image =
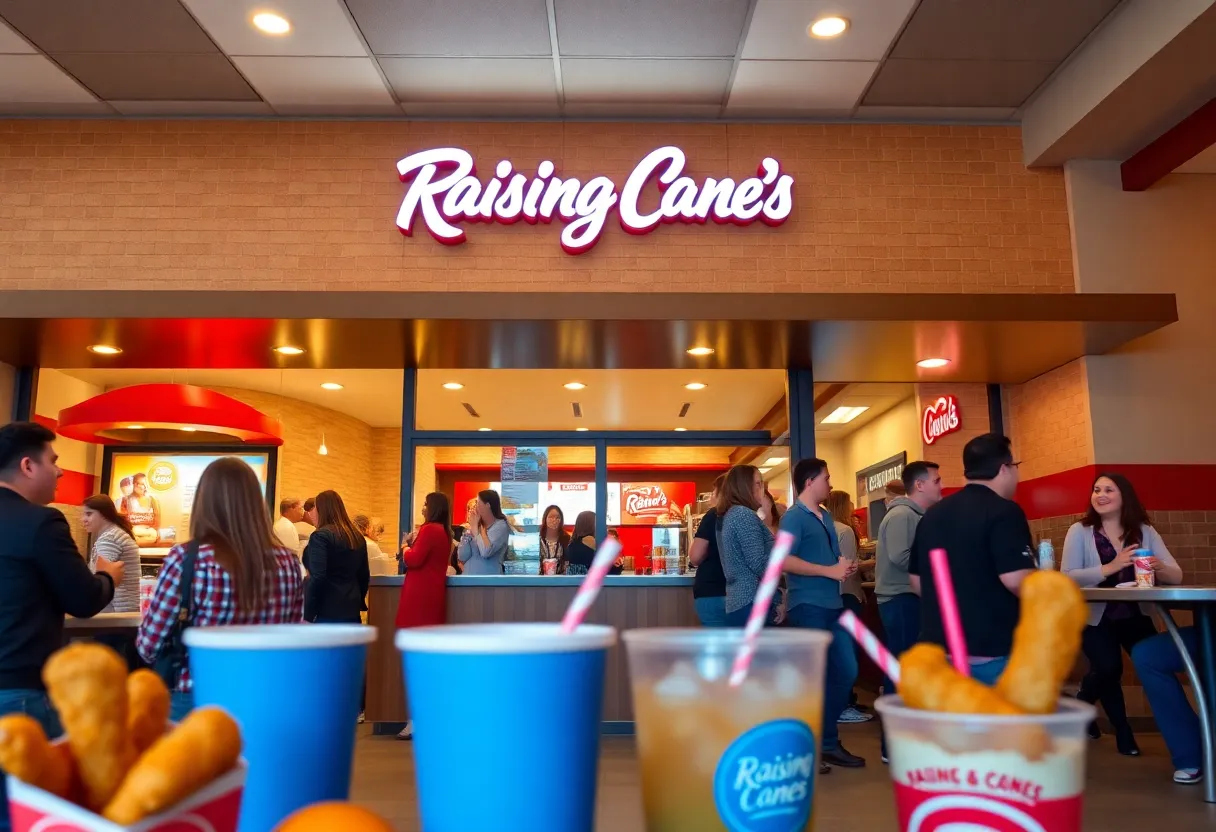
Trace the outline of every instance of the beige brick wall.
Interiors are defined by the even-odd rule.
[[[986,384],[921,383],[916,385],[917,419],[923,419],[924,408],[932,405],[940,396],[954,395],[958,401],[961,429],[938,439],[931,445],[921,445],[922,458],[935,462],[939,465],[944,487],[961,487],[965,482],[963,475],[962,449],[971,438],[989,432],[987,393]],[[921,430],[919,421],[917,431]]]
[[[1007,431],[1013,440],[1015,455],[1021,460],[1020,477],[1027,480],[1095,463],[1094,448],[1086,374],[1086,359],[1079,359],[1020,385],[1010,385],[1005,387]]]
[[[370,492],[369,499],[371,515],[379,518],[385,530],[380,542],[381,548],[386,552],[398,546],[400,541],[399,522],[401,432],[399,428],[371,428],[371,445]]]
[[[225,121],[0,120],[0,289],[87,288],[329,291],[546,290],[816,292],[1073,292],[1075,287],[1063,172],[1025,169],[1017,127],[844,124],[790,125]],[[451,144],[470,150],[484,173],[503,157],[525,172],[548,158],[567,176],[609,175],[620,184],[642,155],[664,144],[683,147],[692,177],[751,176],[762,156],[772,154],[795,179],[793,215],[781,228],[670,225],[640,239],[623,233],[613,219],[592,253],[572,258],[558,247],[559,225],[468,226],[468,244],[440,246],[424,231],[405,239],[393,224],[403,192],[394,164],[412,150]]]

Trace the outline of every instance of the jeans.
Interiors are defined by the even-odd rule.
[[[972,677],[988,686],[995,686],[999,678],[1008,664],[1008,656],[981,661],[972,660],[970,667]]]
[[[45,692],[36,690],[12,689],[0,691],[0,716],[12,714],[26,714],[41,724],[48,737],[53,740],[63,734],[58,716]],[[0,777],[0,832],[8,832],[10,828],[8,802],[4,780]]]
[[[703,626],[708,627],[726,627],[725,596],[719,596],[715,597],[703,597],[694,599],[694,605],[697,616]]]
[[[787,623],[791,626],[829,631],[833,637],[828,649],[824,689],[823,731],[822,746],[823,752],[832,752],[840,748],[837,720],[848,705],[850,692],[858,674],[858,665],[852,637],[836,622],[843,610],[824,608],[809,604],[800,604],[787,611]]]
[[[732,612],[725,612],[724,626],[732,628],[741,628],[745,627],[753,609],[754,604],[747,604],[747,605]],[[777,600],[774,596],[774,600],[765,622],[766,626],[773,626]]]
[[[1162,633],[1140,641],[1131,649],[1131,658],[1158,726],[1165,741],[1176,769],[1197,769],[1202,768],[1201,729],[1198,717],[1189,703],[1177,674],[1185,671],[1182,658],[1168,633]],[[1180,628],[1180,635],[1189,654],[1194,659],[1197,653],[1197,634],[1193,627]]]
[[[920,631],[920,597],[912,593],[903,593],[878,602],[878,612],[885,634],[885,645],[891,653],[897,657],[917,643]],[[884,676],[884,692],[890,694],[896,692],[896,686],[891,679]]]
[[[194,696],[193,692],[180,692],[175,691],[171,693],[170,721],[179,722],[187,716],[194,708]]]
[[[1123,650],[1129,654],[1139,642],[1156,635],[1156,628],[1148,616],[1138,613],[1130,617],[1114,619],[1105,616],[1098,625],[1086,627],[1082,635],[1082,649],[1089,664],[1089,669],[1081,683],[1077,698],[1092,704],[1100,702],[1118,737],[1130,737],[1132,732],[1127,719],[1121,681],[1123,669]]]

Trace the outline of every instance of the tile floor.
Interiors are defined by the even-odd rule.
[[[1162,741],[1156,733],[1138,736],[1144,755],[1139,758],[1119,757],[1109,736],[1090,745],[1085,829],[1092,832],[1149,827],[1160,832],[1193,832],[1216,829],[1216,805],[1203,804],[1199,787],[1176,786],[1171,780],[1172,769]],[[878,728],[873,723],[842,727],[842,739],[848,749],[867,758],[869,765],[862,770],[836,770],[819,781],[817,793],[817,827],[832,832],[891,832],[896,826],[886,769],[878,759]],[[420,832],[416,811],[411,746],[390,736],[371,736],[370,726],[361,726],[357,746],[352,799],[384,815],[399,832]],[[602,832],[643,832],[643,823],[633,738],[604,737],[602,744],[596,829]]]

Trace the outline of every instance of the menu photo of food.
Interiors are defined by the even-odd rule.
[[[143,554],[162,554],[175,545],[188,539],[190,514],[198,481],[204,469],[214,461],[223,457],[234,456],[244,461],[255,471],[265,495],[270,456],[266,453],[235,454],[186,452],[157,454],[134,451],[114,451],[112,455],[108,493],[114,501],[118,512],[131,522],[134,537]]]

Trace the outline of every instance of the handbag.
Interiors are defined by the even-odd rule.
[[[170,691],[175,690],[182,670],[187,661],[187,648],[183,640],[183,634],[193,616],[193,597],[192,586],[196,563],[199,552],[199,542],[191,541],[186,546],[179,585],[180,599],[179,610],[176,618],[165,637],[160,650],[152,666],[153,671],[162,679]]]

